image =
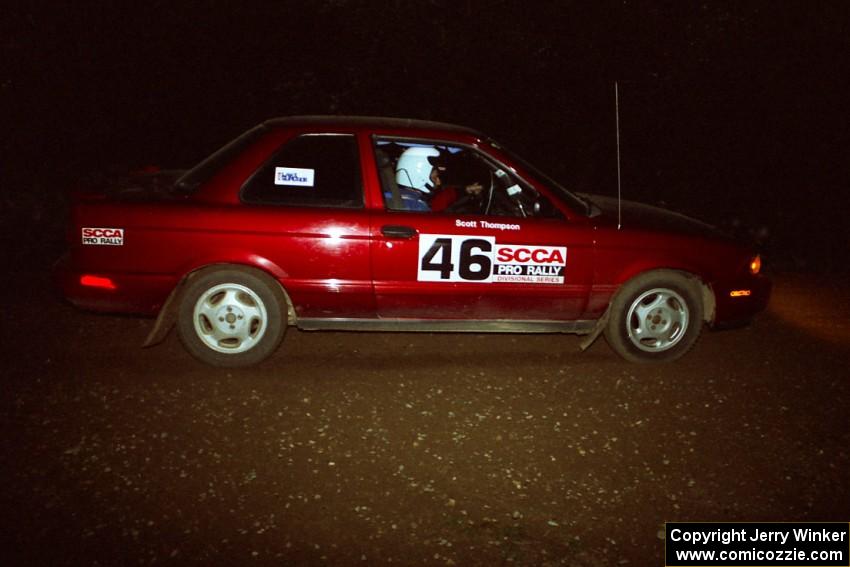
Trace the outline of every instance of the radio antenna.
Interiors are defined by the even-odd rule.
[[[617,174],[617,179],[618,197],[617,201],[618,207],[618,231],[621,227],[621,180],[620,145],[619,111],[619,101],[618,82],[615,80],[615,111],[616,133]]]

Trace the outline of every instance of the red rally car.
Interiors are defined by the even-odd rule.
[[[78,307],[100,311],[158,316],[145,346],[159,343],[175,323],[185,348],[202,361],[218,366],[242,366],[260,362],[276,350],[289,324],[305,330],[496,332],[561,332],[587,334],[586,347],[602,332],[615,352],[632,361],[666,361],[678,358],[693,346],[703,327],[743,322],[766,307],[771,283],[760,273],[760,259],[752,250],[729,239],[711,226],[667,210],[609,198],[572,193],[493,140],[473,130],[448,124],[404,119],[335,116],[275,118],[249,130],[186,172],[146,172],[121,184],[77,192],[73,203],[69,252],[57,265],[56,275],[64,295]]]

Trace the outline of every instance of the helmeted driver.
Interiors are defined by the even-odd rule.
[[[464,195],[478,196],[483,188],[479,182],[473,182],[460,188],[452,187],[445,187],[440,176],[446,169],[446,157],[436,147],[413,147],[405,150],[399,158],[396,167],[396,183],[399,187],[405,210],[424,211],[440,211],[445,209]]]
[[[399,158],[396,167],[396,182],[399,187],[402,200],[407,210],[422,211],[431,211],[428,201],[432,194],[438,190],[441,185],[438,166],[440,151],[433,147],[411,147],[404,151]]]

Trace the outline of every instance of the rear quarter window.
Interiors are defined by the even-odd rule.
[[[286,143],[250,177],[242,187],[241,199],[244,203],[253,204],[314,207],[363,208],[363,193],[356,139],[349,135],[302,135]]]

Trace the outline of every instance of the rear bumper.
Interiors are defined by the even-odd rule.
[[[769,279],[761,275],[756,275],[729,282],[725,282],[712,286],[715,297],[715,314],[712,325],[719,327],[732,326],[749,320],[755,315],[766,308],[771,294],[772,285]]]
[[[54,264],[54,283],[62,295],[75,306],[83,309],[100,312],[138,314],[151,316],[156,315],[171,291],[177,283],[177,278],[165,275],[137,274],[98,272],[81,272],[73,268],[68,253]],[[101,282],[111,282],[112,286],[84,284],[83,276],[94,276]]]

